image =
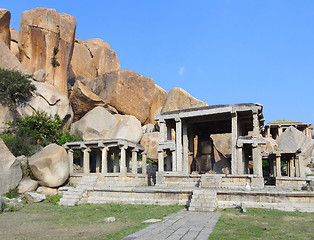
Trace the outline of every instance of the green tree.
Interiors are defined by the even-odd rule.
[[[15,110],[17,106],[21,105],[23,103],[28,101],[36,89],[36,88],[32,83],[30,79],[31,75],[25,75],[18,71],[11,70],[5,69],[0,68],[0,102],[5,105],[8,106],[11,110]]]

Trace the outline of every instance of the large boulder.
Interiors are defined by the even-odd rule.
[[[0,195],[1,195],[16,187],[18,185],[22,178],[22,171],[20,166],[14,155],[11,153],[1,138],[0,139]]]
[[[207,103],[199,100],[190,95],[189,93],[182,89],[177,87],[175,87],[170,90],[164,105],[161,111],[161,113],[171,111],[186,109],[199,107],[206,106],[207,106]]]
[[[106,137],[111,129],[116,123],[116,118],[111,114],[103,107],[96,107],[88,113],[78,121],[72,124],[71,128],[71,132],[81,137],[85,140],[102,139],[106,138]]]
[[[153,160],[158,160],[158,148],[160,132],[149,132],[144,134],[140,142],[140,144],[144,147],[147,152],[147,157]]]
[[[85,114],[93,109],[98,106],[104,106],[105,104],[102,99],[100,99],[97,95],[92,92],[86,87],[78,80],[77,80],[74,85],[69,99],[74,113],[74,117],[73,121],[75,122],[84,116]]]
[[[74,17],[64,13],[58,13],[55,9],[40,8],[36,8],[31,10],[23,12],[20,23],[19,36],[19,40],[20,60],[23,66],[32,73],[33,73],[40,69],[44,69],[47,76],[45,80],[55,86],[61,93],[67,95],[67,82],[70,63],[73,51],[76,26],[76,20]],[[53,66],[52,59],[54,55],[61,66]],[[55,56],[54,49],[58,47],[58,52]]]
[[[88,113],[78,121],[72,124],[71,128],[71,132],[76,134],[81,137],[85,140],[106,139],[115,139],[120,138],[128,140],[136,143],[140,141],[142,134],[141,123],[134,116],[128,115],[123,115],[117,114],[113,115],[107,111],[104,107],[96,107]]]
[[[116,123],[109,132],[107,136],[105,137],[108,139],[124,139],[137,143],[141,140],[142,136],[143,135],[140,121],[138,119],[131,115],[123,115],[117,114],[113,116],[116,118]]]
[[[16,116],[16,114],[12,111],[8,108],[10,107],[5,106],[2,104],[0,104],[0,133],[5,132],[8,128],[7,124],[5,124],[9,121],[13,121]]]
[[[105,73],[116,71],[120,69],[120,64],[116,53],[114,50],[110,49],[110,45],[102,40],[98,38],[94,39],[89,39],[84,41],[83,44],[86,45],[90,52],[93,58],[95,66],[97,72],[97,76],[99,76]]]
[[[146,122],[150,115],[150,110],[152,103],[155,91],[155,85],[153,79],[148,78],[138,74],[130,70],[121,70],[117,71],[104,74],[95,79],[85,79],[81,81],[92,91],[97,95],[106,103],[114,107],[121,113],[128,115],[132,115],[136,117],[143,124]]]
[[[278,150],[278,145],[275,140],[271,137],[266,137],[260,136],[261,138],[262,139],[266,141],[266,144],[261,146],[263,150],[266,153],[264,154],[269,154],[273,153]]]
[[[38,182],[29,178],[23,178],[20,183],[18,187],[18,192],[22,194],[23,193],[28,192],[32,192],[36,190],[38,186]]]
[[[10,48],[10,27],[9,29],[10,24],[11,14],[8,10],[4,9],[0,9],[0,39],[2,39],[5,44]]]
[[[150,123],[155,123],[155,121],[154,119],[156,115],[160,114],[162,107],[163,107],[168,95],[168,91],[164,90],[159,86],[155,84],[155,89],[150,110],[150,114],[148,118],[147,119],[145,124]]]
[[[310,138],[304,135],[303,133],[292,126],[291,126],[285,130],[279,137],[276,141],[278,145],[278,147],[277,151],[283,153],[293,153],[300,152],[305,155],[304,156],[304,166],[306,166],[310,163],[311,159],[311,155],[314,148],[314,141]]]
[[[35,109],[36,110],[44,111],[48,114],[53,116],[57,113],[64,121],[64,129],[69,128],[73,118],[73,113],[71,105],[69,99],[65,95],[58,91],[55,87],[48,83],[44,82],[45,83],[33,81],[33,83],[37,88],[36,92],[29,102],[22,107],[20,107],[16,110],[22,115],[31,115]]]
[[[14,29],[15,28],[10,28],[11,41],[10,44],[10,49],[17,58],[19,59],[19,53],[18,44],[19,32]]]
[[[75,79],[84,78],[93,78],[97,77],[97,72],[94,61],[93,56],[89,50],[87,46],[80,41],[76,39],[74,46],[73,54],[71,62],[72,71],[73,71]]]
[[[211,134],[210,137],[212,138],[214,149],[214,159],[215,161],[214,166],[214,170],[216,173],[220,173],[229,174],[230,172],[231,167],[230,158],[227,157],[230,156],[232,151],[231,146],[231,133],[224,133],[222,134]]]
[[[40,185],[51,187],[56,187],[60,186],[65,183],[68,178],[69,174],[69,166],[68,157],[66,152],[64,148],[55,144],[50,144],[34,155],[29,159],[29,165],[31,170],[33,174],[38,180]]]
[[[28,73],[24,68],[17,58],[4,42],[0,39],[0,68],[9,69],[19,71],[25,74]]]

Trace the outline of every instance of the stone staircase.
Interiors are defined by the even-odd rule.
[[[190,202],[189,211],[204,211],[211,212],[215,210],[217,204],[216,203],[217,191],[213,189],[198,189],[193,191],[192,198]]]
[[[68,186],[67,191],[64,192],[62,197],[59,202],[59,205],[72,206],[79,203],[83,196],[86,192],[89,187],[91,187],[95,186],[97,182],[98,176],[88,175],[90,176],[83,176],[76,187],[69,187]]]

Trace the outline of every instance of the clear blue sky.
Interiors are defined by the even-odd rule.
[[[91,0],[87,1],[55,0],[9,0],[2,2],[1,7],[10,10],[12,15],[11,26],[18,30],[22,12],[37,7],[53,8],[60,12],[65,12],[77,18],[77,38],[87,39],[92,38],[100,38],[111,44],[111,48],[116,51],[123,69],[130,69],[151,78],[164,89],[169,91],[173,87],[181,87],[197,98],[205,101],[210,105],[258,102],[263,104],[266,122],[279,119],[286,119],[314,123],[314,0],[266,0],[262,1],[200,0],[191,1],[179,0],[140,1],[121,0],[111,1]]]

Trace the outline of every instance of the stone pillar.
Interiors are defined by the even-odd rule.
[[[276,154],[276,177],[281,177],[281,154]]]
[[[163,150],[159,149],[158,150],[158,172],[164,172],[164,155]]]
[[[115,151],[114,154],[113,170],[114,173],[116,173],[120,171],[119,164],[119,155],[118,151]]]
[[[243,144],[238,144],[237,147],[237,160],[238,158],[237,167],[237,174],[241,174],[240,175],[244,174],[244,168],[243,153]]]
[[[266,137],[271,137],[271,134],[270,129],[271,129],[269,125],[267,129],[267,133]]]
[[[258,111],[253,111],[253,137],[259,137],[260,132],[259,129],[259,124],[258,115]]]
[[[172,171],[174,172],[178,171],[177,166],[177,160],[176,156],[177,158],[176,150],[171,150],[172,160]]]
[[[69,168],[70,177],[72,175],[74,171],[73,170],[73,151],[72,149],[68,149],[68,153],[67,151],[68,154]]]
[[[187,123],[183,124],[183,154],[182,171],[184,174],[188,174],[189,172],[189,155],[188,157],[189,151],[189,145],[188,134]]]
[[[160,127],[160,132],[159,143],[161,143],[165,142],[165,121],[164,119],[160,119],[159,121]]]
[[[142,174],[147,174],[147,152],[145,151],[143,152],[142,153]]]
[[[125,176],[126,174],[127,169],[126,168],[126,151],[127,147],[125,146],[120,146],[120,175]]]
[[[107,147],[103,147],[99,149],[101,149],[101,160],[102,158],[101,163],[101,173],[105,174],[108,173],[108,154],[109,148]]]
[[[101,152],[97,152],[96,155],[96,162],[95,163],[96,167],[95,171],[96,173],[100,173],[101,163],[102,158],[101,154],[102,156]]]
[[[300,177],[304,178],[305,177],[304,162],[303,163],[304,159],[304,154],[302,154],[298,155],[299,160],[298,158],[299,168],[299,173]]]
[[[294,172],[295,174],[294,167],[294,159],[290,159],[289,162],[289,176],[291,177],[295,177],[295,175]]]
[[[137,174],[137,159],[138,149],[134,148],[133,150],[132,148],[132,174]]]
[[[263,177],[262,165],[262,161],[261,150],[258,144],[252,144],[253,150],[252,148],[253,165],[253,174],[258,176],[259,177]]]
[[[182,123],[181,119],[177,118],[179,119],[175,119],[176,123],[176,166],[175,170],[173,167],[173,171],[183,172],[182,171]],[[173,162],[174,164],[174,159]]]
[[[83,173],[85,174],[90,173],[90,150],[91,152],[90,148],[86,147],[83,151]]]
[[[282,134],[283,130],[281,125],[278,125],[278,137]],[[277,139],[277,138],[276,137],[276,139]]]
[[[296,177],[300,177],[299,161],[299,156],[296,156],[294,160],[295,166],[295,175]]]
[[[238,160],[237,155],[237,148],[238,130],[238,119],[237,114],[238,113],[234,112],[232,113],[231,114],[231,130],[232,140],[232,144],[231,149],[232,147],[231,167],[231,173],[234,175],[238,173],[237,164]]]

